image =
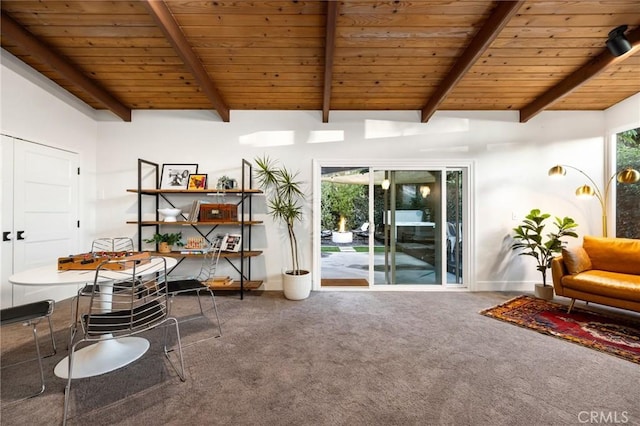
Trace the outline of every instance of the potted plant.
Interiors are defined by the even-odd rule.
[[[303,216],[303,204],[305,196],[300,183],[297,179],[298,172],[292,172],[285,167],[279,166],[268,157],[264,157],[255,159],[256,166],[256,178],[259,187],[265,192],[269,213],[275,221],[279,221],[286,226],[292,263],[292,267],[283,273],[283,285],[285,297],[292,300],[302,300],[309,296],[311,289],[311,276],[309,271],[301,269],[299,263],[299,251],[297,238],[295,232],[295,226],[297,222],[302,222]]]
[[[158,233],[154,234],[152,238],[143,240],[147,243],[156,243],[158,246],[158,251],[161,253],[171,253],[171,246],[175,245],[180,246],[185,245],[181,242],[182,234],[181,232],[179,233],[168,233],[162,234]]]
[[[565,217],[562,219],[555,217],[554,225],[558,229],[554,232],[543,235],[543,231],[546,225],[544,222],[550,217],[550,214],[542,214],[539,209],[532,209],[530,213],[526,216],[521,225],[512,230],[516,233],[513,237],[515,241],[511,247],[514,250],[521,250],[519,255],[525,255],[534,257],[537,262],[536,268],[542,275],[542,284],[536,284],[535,289],[536,298],[537,297],[549,300],[553,298],[553,287],[546,284],[546,275],[547,271],[551,266],[551,262],[554,256],[560,253],[565,242],[560,239],[564,237],[578,237],[574,230],[578,225],[571,217]]]

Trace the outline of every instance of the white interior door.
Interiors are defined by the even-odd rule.
[[[2,241],[0,247],[2,266],[1,272],[2,276],[2,281],[0,287],[0,302],[1,308],[5,308],[13,306],[13,295],[12,286],[7,279],[11,274],[13,270],[13,237],[14,239],[13,226],[13,152],[14,146],[13,139],[2,135],[1,144],[1,148],[2,182],[1,186],[2,192],[2,204],[0,209],[2,230]]]
[[[78,154],[20,140],[14,140],[13,155],[13,263],[11,274],[47,264],[55,263],[58,257],[76,253],[78,245]],[[37,287],[13,286],[13,305],[49,298],[60,300],[70,296],[75,292],[75,288],[55,287]],[[3,283],[5,273],[3,267]]]

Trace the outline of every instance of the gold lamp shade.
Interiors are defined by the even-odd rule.
[[[606,185],[603,192],[598,186],[595,181],[591,178],[583,171],[571,165],[559,165],[559,164],[549,169],[548,174],[551,177],[558,177],[566,175],[566,169],[572,169],[578,172],[588,179],[592,186],[586,184],[579,187],[575,190],[575,195],[582,198],[595,197],[599,200],[602,210],[602,233],[605,238],[607,235],[607,212],[606,210],[608,202],[609,191],[614,178],[617,178],[617,182],[624,184],[632,184],[640,181],[640,172],[630,167],[625,168],[619,172],[615,173],[606,181]]]
[[[563,176],[566,175],[566,170],[560,165],[556,165],[549,169],[548,174],[548,176],[555,177]]]
[[[617,182],[625,184],[631,184],[640,181],[640,172],[629,167],[618,173],[617,178]]]
[[[581,197],[585,197],[594,196],[595,192],[593,188],[588,185],[585,184],[577,188],[575,192],[576,196]]]

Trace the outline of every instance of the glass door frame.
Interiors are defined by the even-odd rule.
[[[378,160],[366,159],[362,160],[330,159],[313,159],[313,200],[312,204],[313,218],[312,232],[313,276],[313,291],[366,290],[421,291],[464,290],[473,288],[472,278],[475,267],[475,260],[471,255],[471,248],[474,244],[473,202],[474,162],[470,160],[450,159],[435,160],[431,159],[417,160]],[[439,170],[445,175],[447,170],[454,169],[459,169],[463,171],[462,186],[463,190],[462,235],[462,257],[463,261],[462,274],[463,280],[462,284],[443,282],[437,285],[411,284],[374,284],[373,277],[374,254],[373,249],[373,239],[369,238],[369,287],[345,287],[321,288],[321,281],[321,173],[322,167],[354,167],[369,168],[372,172],[376,170]],[[373,173],[369,173],[369,214],[370,224],[373,217]],[[443,254],[446,250],[446,227],[442,226],[443,235],[441,238]],[[446,217],[446,203],[441,203],[441,217]],[[441,262],[443,277],[447,277],[446,262]],[[446,179],[442,179],[442,185],[446,185]]]

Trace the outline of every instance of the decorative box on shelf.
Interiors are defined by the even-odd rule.
[[[235,204],[201,204],[200,209],[199,222],[214,222],[237,221],[237,214],[238,206]]]

